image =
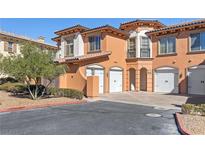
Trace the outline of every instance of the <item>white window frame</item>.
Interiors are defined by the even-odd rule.
[[[150,58],[151,56],[151,52],[150,41],[149,37],[144,36],[140,36],[140,58]],[[148,40],[148,48],[146,49],[150,50],[147,52],[149,52],[149,56],[145,57],[143,57],[141,51],[142,53],[141,49],[143,49],[142,46],[142,39],[145,38]]]
[[[129,38],[127,42],[128,43],[127,47],[128,46],[127,52],[136,52],[136,37],[132,37],[130,38]],[[133,39],[134,41],[134,50],[131,50],[130,45],[130,40]]]
[[[189,52],[193,53],[196,52],[205,52],[205,49],[201,49],[201,33],[204,33],[205,35],[205,31],[201,31],[203,32],[196,32],[190,33],[189,38]],[[194,34],[200,34],[200,49],[194,50],[192,50],[191,45],[192,44],[191,39],[191,35]]]
[[[176,43],[177,41],[175,36],[170,36],[166,37],[163,37],[159,38],[158,45],[158,55],[163,55],[176,54]],[[175,48],[174,52],[167,52],[168,50],[168,39],[170,38],[174,38],[175,42],[174,41],[175,47]],[[167,39],[166,42],[166,53],[161,53],[161,48],[160,44],[161,46],[160,40],[163,39]]]
[[[65,44],[65,51],[64,52],[65,57],[71,57],[74,56],[74,39],[72,38],[71,39],[65,39],[65,42],[66,44]],[[71,46],[73,46],[73,51],[71,51]],[[70,41],[70,42],[69,41]],[[69,42],[69,43],[68,43]],[[67,51],[68,50],[68,51]],[[72,53],[73,52],[73,53]]]
[[[13,42],[8,41],[8,51],[13,51]]]

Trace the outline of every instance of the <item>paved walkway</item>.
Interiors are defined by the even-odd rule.
[[[103,100],[108,101],[125,103],[132,104],[144,105],[149,106],[153,106],[166,108],[171,109],[180,109],[180,106],[185,103],[186,103],[189,97],[187,96],[178,95],[162,94],[158,93],[140,92],[124,92],[120,93],[114,93],[99,95],[101,96],[93,99],[87,99],[91,101],[96,100]]]

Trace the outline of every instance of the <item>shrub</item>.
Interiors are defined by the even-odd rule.
[[[6,77],[4,78],[0,78],[0,85],[8,82],[14,83],[19,82],[17,80],[11,77]]]
[[[14,94],[20,93],[24,93],[28,94],[29,92],[27,86],[25,84],[17,82],[15,83],[8,82],[6,83],[5,83],[1,85],[0,86],[0,90],[3,90],[9,92],[16,93]],[[38,89],[39,89],[38,95],[41,95],[43,91],[45,88],[46,87],[42,85],[38,85]],[[34,91],[36,87],[35,85],[31,85],[30,87],[31,91]]]
[[[9,92],[20,92],[25,90],[25,85],[21,83],[15,82],[17,83],[6,82],[8,83],[5,83],[1,85],[0,86],[0,90],[3,90]]]
[[[205,116],[205,104],[196,104],[198,105],[194,104],[183,104],[182,107],[182,113],[187,114],[196,115],[200,115]]]
[[[49,88],[48,93],[55,96],[60,97],[65,97],[78,99],[82,99],[83,97],[83,92],[73,89],[58,88],[51,87],[53,88]]]

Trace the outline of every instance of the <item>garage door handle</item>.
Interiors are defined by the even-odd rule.
[[[168,83],[168,80],[165,80],[165,83]]]

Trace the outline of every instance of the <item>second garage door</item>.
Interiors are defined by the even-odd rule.
[[[109,88],[110,86],[109,91],[112,92],[122,92],[122,69],[117,67],[113,67],[110,71],[109,76]]]
[[[178,93],[178,70],[173,68],[167,67],[162,67],[164,68],[160,68],[155,71],[155,92],[174,93]]]
[[[189,69],[188,74],[188,93],[191,94],[205,95],[205,66],[202,66],[198,67],[194,67]]]

